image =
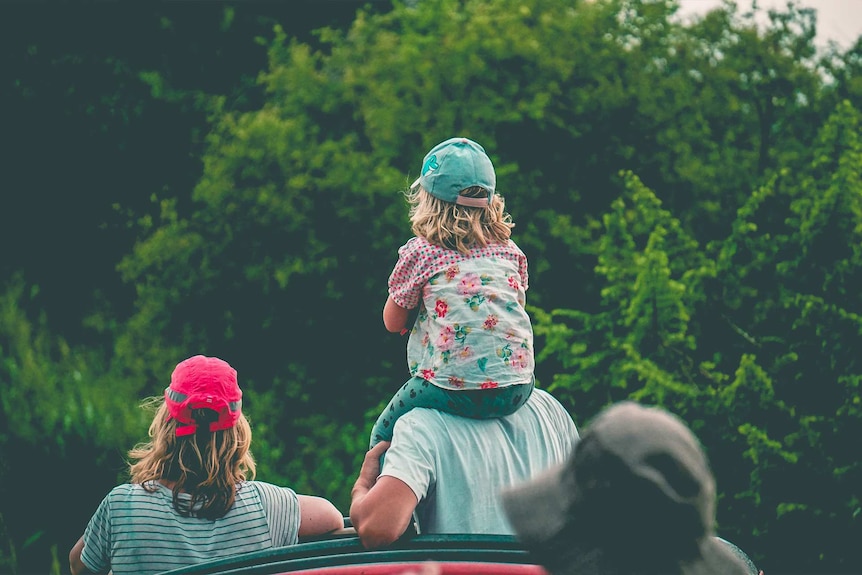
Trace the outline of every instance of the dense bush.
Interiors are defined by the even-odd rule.
[[[372,5],[311,35],[286,11],[264,20],[259,8],[221,6],[193,28],[187,12],[145,10],[144,26],[178,55],[191,44],[208,64],[199,68],[133,51],[21,38],[33,68],[18,67],[17,101],[37,111],[47,101],[68,114],[66,130],[85,129],[117,166],[88,193],[85,175],[102,164],[73,148],[81,216],[52,222],[68,231],[68,243],[38,247],[47,260],[20,255],[4,264],[0,300],[0,566],[11,571],[56,571],[104,493],[123,476],[123,453],[147,431],[138,400],[161,392],[175,363],[196,352],[223,357],[237,367],[254,433],[260,478],[329,497],[344,511],[375,412],[406,377],[403,340],[384,332],[380,315],[396,250],[410,235],[402,191],[413,178],[428,147],[457,133],[479,140],[489,152],[532,273],[528,298],[539,350],[538,383],[559,397],[582,426],[605,404],[628,397],[665,406],[683,416],[702,438],[719,479],[719,532],[743,545],[768,572],[859,571],[860,462],[853,441],[862,425],[855,346],[859,341],[861,189],[859,45],[843,54],[814,52],[814,13],[791,6],[774,14],[764,31],[729,5],[688,26],[676,22],[674,1],[426,0]],[[82,66],[97,80],[83,94],[69,87]],[[231,48],[246,57],[242,66],[219,68]],[[66,194],[42,174],[36,182],[42,194]],[[55,523],[55,509],[70,501],[68,524]],[[43,224],[7,218],[16,231]],[[12,125],[25,134],[38,114]],[[24,187],[24,173],[12,172],[13,183]],[[29,199],[18,214],[39,211]]]

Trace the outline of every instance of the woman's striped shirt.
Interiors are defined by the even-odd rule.
[[[86,528],[81,560],[91,572],[106,572],[110,569],[114,575],[135,574],[153,574],[210,560],[258,550],[295,544],[298,539],[300,516],[298,498],[293,490],[258,481],[250,481],[238,485],[235,504],[224,517],[214,520],[180,516],[173,507],[171,490],[157,482],[155,492],[148,492],[140,484],[123,484],[116,487],[104,498]]]

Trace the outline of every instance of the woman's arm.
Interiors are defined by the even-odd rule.
[[[82,535],[70,551],[69,556],[70,570],[73,575],[83,575],[93,573],[88,570],[81,560],[81,556],[84,546],[84,540]]]
[[[344,519],[342,513],[328,500],[317,496],[297,495],[300,509],[300,524],[298,536],[305,537],[324,534],[344,528]]]

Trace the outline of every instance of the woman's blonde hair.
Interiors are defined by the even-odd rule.
[[[444,201],[433,196],[419,185],[404,192],[411,207],[409,213],[413,233],[436,245],[464,253],[475,247],[484,247],[493,243],[505,243],[510,237],[514,224],[510,215],[505,212],[505,202],[499,194],[493,194],[489,205],[482,207],[470,207]],[[470,187],[459,194],[466,197],[487,197],[488,191],[480,187]]]
[[[250,451],[251,429],[246,417],[241,414],[234,427],[209,433],[207,425],[199,425],[197,434],[176,437],[176,420],[168,418],[168,410],[163,398],[156,397],[145,400],[143,407],[156,410],[155,416],[149,428],[150,442],[138,444],[128,452],[131,481],[152,492],[158,488],[152,483],[164,479],[172,484],[173,506],[181,516],[193,516],[213,520],[224,516],[234,504],[237,486],[243,481],[254,479],[257,466]],[[205,421],[212,410],[194,410],[196,419]],[[190,498],[180,498],[179,493],[187,493]]]

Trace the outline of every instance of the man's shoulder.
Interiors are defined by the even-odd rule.
[[[446,421],[451,418],[457,420],[462,418],[433,408],[415,407],[399,417],[395,424],[396,428],[401,427],[407,427],[439,424],[440,425],[446,425]]]
[[[513,415],[521,417],[532,425],[538,425],[546,431],[551,431],[568,434],[572,433],[577,434],[576,428],[570,413],[565,408],[555,397],[546,391],[536,388],[527,403],[523,406]]]
[[[535,388],[532,393],[531,396],[526,405],[531,405],[536,408],[543,409],[552,412],[568,414],[563,405],[550,393],[540,388]]]

